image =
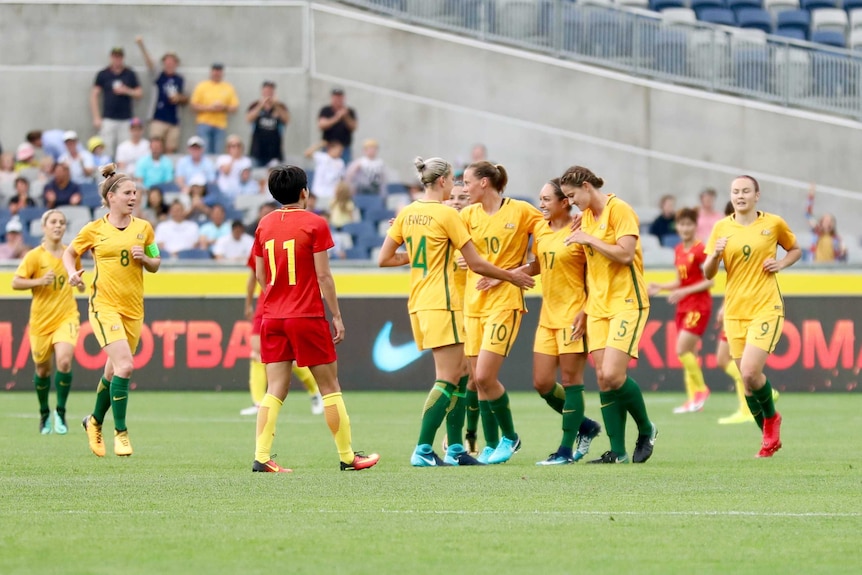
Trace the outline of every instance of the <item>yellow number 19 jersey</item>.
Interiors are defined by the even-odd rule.
[[[53,270],[54,280],[52,284],[32,288],[33,298],[31,305],[30,320],[30,334],[35,335],[44,335],[51,334],[59,328],[63,321],[79,315],[72,288],[68,283],[68,275],[61,259],[57,258],[48,251],[42,245],[29,251],[24,257],[14,275],[26,279],[34,279],[43,277]],[[75,264],[80,268],[80,260]]]

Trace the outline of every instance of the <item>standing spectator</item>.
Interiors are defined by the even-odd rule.
[[[331,104],[320,109],[318,120],[318,125],[322,133],[322,141],[338,141],[342,147],[342,155],[345,165],[350,164],[352,157],[351,148],[353,133],[357,127],[357,116],[354,109],[345,106],[345,96],[342,88],[334,88],[331,92]]]
[[[9,260],[22,258],[27,251],[31,248],[25,244],[22,233],[23,227],[18,218],[13,218],[5,225],[5,242],[0,244],[0,260]]]
[[[200,137],[195,135],[189,138],[187,142],[188,155],[183,156],[177,161],[175,177],[175,182],[183,192],[187,192],[191,181],[195,176],[199,175],[203,177],[205,184],[215,182],[216,178],[216,168],[212,161],[204,155],[205,141]]]
[[[355,205],[350,187],[346,182],[342,181],[336,185],[334,198],[329,206],[329,221],[331,226],[339,231],[344,225],[356,222],[360,220],[359,212]]]
[[[155,238],[160,250],[168,254],[172,257],[176,257],[177,253],[186,250],[195,248],[199,237],[199,228],[197,223],[185,219],[185,210],[181,202],[177,200],[171,204],[169,211],[169,218],[159,223],[155,230]]]
[[[32,130],[26,134],[26,142],[33,146],[35,153],[34,159],[38,163],[46,156],[46,152],[43,148],[42,134],[42,130]]]
[[[226,153],[218,157],[216,163],[217,173],[217,183],[221,193],[230,197],[234,198],[242,194],[241,183],[241,174],[244,169],[252,167],[252,162],[250,158],[244,155],[244,150],[243,143],[240,137],[236,135],[231,135],[227,138],[226,145]]]
[[[142,91],[134,71],[124,65],[124,51],[122,47],[116,47],[111,50],[109,66],[97,73],[90,96],[90,107],[94,126],[104,140],[108,154],[113,155],[119,143],[129,138],[129,127],[133,112],[133,99],[141,99]],[[101,111],[98,100],[101,95]]]
[[[87,147],[93,158],[94,165],[99,166],[112,163],[112,159],[106,152],[104,142],[99,136],[93,136],[88,140]]]
[[[134,174],[137,161],[146,156],[150,153],[150,144],[148,140],[143,137],[143,126],[140,118],[133,118],[130,122],[130,138],[120,143],[117,149],[116,156],[116,162],[119,169],[126,173]]]
[[[261,98],[253,103],[248,109],[246,119],[252,126],[252,135],[250,155],[257,166],[265,166],[271,163],[281,163],[283,159],[282,141],[284,130],[290,119],[290,114],[287,106],[276,98],[275,92],[276,84],[271,81],[264,81],[261,90]]]
[[[155,137],[150,140],[150,154],[142,158],[136,163],[135,176],[142,184],[144,188],[148,189],[155,185],[173,181],[174,172],[172,162],[168,157],[164,155],[164,141],[159,137]]]
[[[720,220],[725,217],[724,213],[716,211],[714,207],[716,198],[716,191],[712,188],[708,188],[700,193],[700,206],[698,210],[698,217],[695,238],[705,244],[708,239],[714,225]]]
[[[39,165],[35,157],[35,149],[33,145],[27,142],[24,142],[19,145],[16,151],[14,171],[17,172],[31,168],[38,169]]]
[[[816,219],[814,213],[814,200],[817,186],[810,184],[806,215],[813,236],[813,240],[806,258],[817,263],[832,262],[838,261],[842,262],[847,260],[847,249],[837,230],[837,223],[834,215],[827,213]]]
[[[231,225],[231,230],[229,234],[223,236],[216,240],[212,247],[212,252],[216,260],[230,262],[245,262],[247,259],[255,240],[249,234],[245,233],[242,221],[238,220],[234,220]]]
[[[9,200],[8,206],[10,212],[13,216],[18,214],[22,208],[31,207],[35,207],[35,202],[29,194],[30,188],[30,182],[26,178],[19,176],[14,180],[14,194]]]
[[[228,115],[236,112],[239,106],[239,100],[233,86],[223,80],[224,66],[220,63],[214,63],[211,67],[210,78],[199,83],[194,90],[191,99],[191,107],[197,114],[197,133],[205,142],[205,151],[209,154],[219,154],[224,151],[225,137],[228,120]]]
[[[210,249],[213,244],[219,239],[224,236],[230,235],[231,231],[231,223],[226,221],[226,212],[224,206],[218,203],[211,206],[209,220],[200,227],[200,231],[199,246],[203,249]]]
[[[348,166],[345,178],[350,185],[354,194],[386,195],[386,167],[383,161],[378,157],[379,145],[377,141],[372,139],[368,139],[363,142],[363,156],[354,161]]]
[[[147,202],[146,206],[141,212],[141,217],[149,221],[154,228],[167,217],[168,209],[164,202],[164,195],[162,189],[158,187],[151,187],[146,193]]]
[[[315,165],[311,191],[313,192],[322,206],[328,207],[335,195],[335,186],[344,178],[345,164],[342,154],[343,148],[341,142],[335,140],[327,142],[322,142],[311,147],[305,151],[305,156],[314,160]]]
[[[66,205],[79,205],[81,202],[81,194],[79,186],[71,178],[71,171],[69,165],[63,161],[58,161],[54,167],[54,178],[45,185],[43,192],[43,204],[46,209],[51,209]]]
[[[675,198],[671,195],[663,195],[659,205],[661,212],[649,227],[649,233],[658,237],[660,242],[663,247],[675,247],[679,241],[679,237],[676,233],[675,220],[676,216],[675,209]]]
[[[13,155],[9,153],[0,154],[0,186],[13,182],[16,178],[15,167],[15,159]]]
[[[137,36],[136,42],[142,52],[150,77],[156,88],[151,109],[153,114],[150,122],[149,131],[150,138],[164,138],[166,153],[171,154],[176,153],[179,145],[180,129],[179,107],[188,102],[188,97],[184,93],[185,81],[183,76],[177,73],[179,59],[175,52],[166,52],[161,59],[162,70],[158,71],[145,46],[143,37]]]
[[[71,175],[71,180],[77,184],[94,182],[95,166],[92,155],[87,151],[80,148],[77,133],[73,131],[67,131],[64,135],[64,141],[66,148],[66,153],[61,156],[58,161],[68,165]]]

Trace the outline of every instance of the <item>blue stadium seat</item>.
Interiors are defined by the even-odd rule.
[[[376,236],[365,236],[361,237],[355,242],[353,247],[363,249],[368,253],[372,249],[381,247],[385,239],[386,238],[374,235]]]
[[[29,225],[30,221],[40,218],[46,209],[42,207],[27,207],[20,210],[18,216],[21,222],[24,229],[25,230],[29,229]]]
[[[803,41],[807,40],[806,33],[799,29],[795,28],[780,28],[776,30],[775,35],[783,37],[789,39]]]
[[[649,9],[655,11],[660,12],[664,9],[669,8],[681,8],[686,6],[683,0],[649,0]]]
[[[349,233],[355,240],[361,237],[377,236],[376,226],[370,222],[366,221],[362,221],[358,222],[350,223],[342,227],[341,231],[345,233]]]
[[[409,192],[407,188],[404,184],[400,183],[388,183],[386,190],[387,195],[398,194],[408,194]]]
[[[725,4],[723,0],[691,0],[690,4],[690,8],[696,12],[706,8],[724,8]]]
[[[762,0],[727,0],[726,7],[733,10],[737,13],[740,10],[744,8],[762,8],[763,6]]]
[[[188,249],[176,253],[178,259],[191,260],[205,260],[212,259],[212,254],[208,250],[204,249]]]
[[[378,222],[388,220],[395,217],[395,211],[383,208],[367,210],[363,215],[363,220],[373,223],[376,226]]]
[[[772,33],[772,18],[768,12],[760,8],[741,8],[736,12],[737,24],[740,28],[758,29],[768,34]]]
[[[384,199],[378,195],[356,194],[353,199],[355,205],[361,212],[365,213],[366,211],[384,208]]]
[[[844,34],[836,31],[822,30],[818,31],[814,31],[811,36],[811,41],[817,43],[825,44],[830,46],[842,48],[846,47],[846,39]]]
[[[805,35],[803,39],[807,39],[809,33],[810,23],[810,13],[805,10],[789,10],[778,13],[776,21],[776,28],[779,30],[788,30],[792,29],[801,31]]]
[[[699,11],[697,15],[699,21],[728,26],[736,26],[736,22],[734,14],[732,10],[725,8],[704,8]]]
[[[849,17],[852,10],[862,8],[862,0],[844,0],[842,4],[842,8],[847,12]]]
[[[164,194],[180,192],[180,187],[173,181],[167,181],[169,182],[164,182],[157,184],[151,187],[156,187],[161,189]]]
[[[369,250],[365,248],[359,248],[356,247],[345,250],[346,259],[353,260],[365,260],[369,259]]]
[[[7,224],[11,218],[11,214],[8,209],[0,209],[0,236],[5,242],[5,228]]]
[[[824,8],[834,8],[838,7],[838,0],[800,0],[800,8],[803,10],[811,11],[815,9]]]

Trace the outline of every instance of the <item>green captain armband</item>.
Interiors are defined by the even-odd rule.
[[[148,257],[155,258],[160,256],[160,252],[157,244],[153,243],[145,247],[145,253]]]

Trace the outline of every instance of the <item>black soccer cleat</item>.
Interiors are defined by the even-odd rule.
[[[595,459],[587,462],[593,464],[608,464],[625,463],[629,463],[629,459],[627,455],[619,455],[612,451],[607,451],[599,459]]]
[[[645,463],[652,455],[656,438],[658,434],[657,427],[652,423],[652,432],[647,435],[639,435],[636,444],[632,459],[632,463]]]

